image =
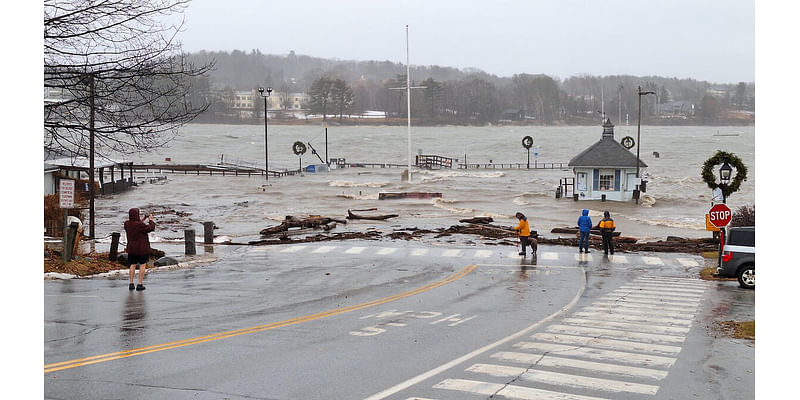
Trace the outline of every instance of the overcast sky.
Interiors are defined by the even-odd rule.
[[[192,0],[186,12],[186,28],[180,37],[185,51],[212,50],[259,50],[263,53],[283,55],[293,50],[298,54],[327,58],[406,62],[405,24],[409,25],[410,61],[411,65],[436,65],[463,68],[474,67],[499,76],[510,76],[516,73],[541,73],[561,78],[582,74],[601,75],[629,74],[639,76],[654,75],[731,83],[755,80],[755,5],[753,0],[605,0],[601,1],[555,0],[511,0],[489,1],[453,0],[406,0],[402,1],[350,0],[259,1],[255,0]]]

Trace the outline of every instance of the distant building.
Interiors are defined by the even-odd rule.
[[[253,117],[254,103],[256,96],[260,97],[255,89],[248,91],[235,91],[231,99],[230,107],[234,112],[238,113],[239,117],[246,118]]]
[[[694,109],[695,111],[694,103],[687,101],[672,101],[674,102],[669,102],[658,105],[659,117],[664,118],[680,118],[692,116],[694,115]]]
[[[570,160],[569,165],[573,170],[575,181],[575,192],[580,200],[601,200],[604,195],[606,200],[619,201],[629,201],[633,199],[633,194],[638,182],[636,177],[637,157],[631,152],[614,139],[614,126],[610,119],[606,119],[603,125],[603,132],[600,140],[592,145]],[[637,160],[640,170],[647,167],[643,161]]]
[[[525,111],[521,109],[507,109],[503,111],[502,115],[502,119],[505,120],[517,121],[525,119]]]

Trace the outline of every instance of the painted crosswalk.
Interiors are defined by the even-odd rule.
[[[284,254],[301,254],[305,256],[317,255],[326,256],[402,256],[414,258],[419,257],[440,257],[452,259],[483,260],[488,261],[493,259],[502,260],[522,260],[517,248],[457,248],[368,246],[359,245],[355,246],[350,246],[337,243],[336,245],[322,245],[300,244],[273,246],[255,246],[250,250],[255,253],[262,253],[273,252]],[[650,266],[655,267],[671,264],[686,267],[698,267],[702,264],[699,258],[695,259],[684,257],[626,254],[604,255],[600,253],[575,253],[572,248],[566,248],[562,251],[553,251],[541,248],[536,255],[527,254],[525,260],[532,260],[534,256],[539,264],[558,265],[571,265],[575,263],[608,263],[612,265],[629,266]],[[671,281],[668,279],[655,281],[637,288],[637,292],[630,295],[645,294],[652,288],[658,289],[662,283]],[[679,294],[688,293],[697,293],[697,289],[677,285],[669,290]]]
[[[570,314],[490,355],[488,360],[480,360],[457,370],[450,371],[432,384],[433,393],[440,393],[443,399],[471,395],[484,397],[515,399],[591,400],[620,398],[641,395],[649,397],[658,394],[660,382],[666,378],[674,366],[705,294],[706,286],[701,280],[683,278],[640,277],[606,294],[600,299]],[[652,266],[654,261],[641,261]],[[425,398],[432,400],[437,396],[429,396]]]

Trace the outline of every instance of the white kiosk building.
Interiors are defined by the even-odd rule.
[[[625,147],[614,139],[614,126],[609,118],[603,122],[603,132],[600,140],[570,160],[568,166],[572,168],[575,180],[574,193],[576,200],[596,200],[629,201],[635,198],[634,194],[639,180],[636,176],[638,160],[641,177],[641,169],[648,167]]]

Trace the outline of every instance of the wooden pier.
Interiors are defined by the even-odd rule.
[[[128,168],[132,171],[137,172],[164,174],[164,173],[204,176],[220,175],[225,176],[264,176],[266,171],[262,168],[227,163],[207,164],[174,164],[170,163],[154,164],[130,164]],[[456,163],[455,160],[442,158],[436,162],[438,168],[455,168],[461,169],[568,169],[568,163],[537,163],[529,165],[524,163]],[[349,168],[407,168],[406,164],[350,162],[336,165],[336,169]],[[269,177],[279,177],[297,175],[304,172],[298,169],[280,171],[270,170]],[[429,158],[423,165],[416,165],[421,168],[430,169],[432,164]]]
[[[462,163],[457,164],[459,169],[568,169],[568,163],[563,162],[559,163],[552,162],[548,163],[538,162],[530,165],[526,163],[470,163],[466,164]]]

